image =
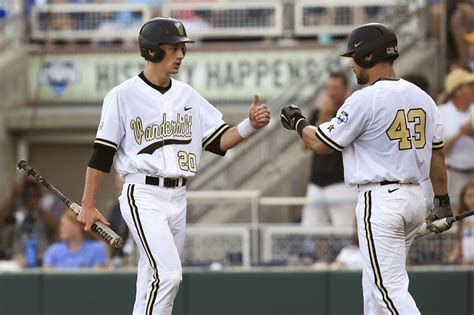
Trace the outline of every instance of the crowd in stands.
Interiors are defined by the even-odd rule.
[[[83,227],[77,220],[76,215],[54,196],[30,176],[17,180],[10,196],[0,207],[0,260],[6,260],[12,262],[19,268],[36,268],[53,269],[88,268],[112,266],[112,262],[116,263],[116,257],[122,257],[126,255],[123,249],[117,252],[113,252],[108,245],[93,234],[84,232]],[[120,211],[115,204],[110,213],[111,228],[117,231],[126,241],[128,237],[128,232],[122,218],[117,216],[117,211],[120,216]],[[117,185],[121,185],[121,181],[117,180]]]

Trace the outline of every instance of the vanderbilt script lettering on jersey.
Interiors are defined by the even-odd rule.
[[[148,142],[155,140],[160,139],[171,137],[176,138],[192,138],[192,116],[188,115],[181,116],[178,112],[175,120],[167,120],[167,114],[163,112],[163,118],[161,124],[154,124],[150,125],[143,130],[143,126],[142,119],[139,117],[130,121],[130,126],[134,133],[136,143],[141,144],[143,138]]]

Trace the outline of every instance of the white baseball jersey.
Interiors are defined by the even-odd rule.
[[[430,96],[413,84],[402,79],[381,79],[372,85],[355,92],[350,96],[339,110],[336,117],[318,127],[316,134],[319,139],[335,150],[343,152],[345,184],[352,185],[362,184],[385,181],[398,181],[402,183],[417,183],[428,180],[431,160],[432,150],[442,148],[443,144],[443,137],[442,125],[436,105]]]
[[[104,100],[101,118],[95,143],[109,146],[116,150],[115,169],[123,178],[128,174],[142,174],[174,178],[194,176],[197,171],[202,151],[215,137],[228,127],[222,119],[222,114],[191,87],[185,83],[172,79],[171,87],[166,93],[162,94],[142,80],[138,75],[112,89],[106,96]]]
[[[450,150],[446,154],[446,165],[461,170],[469,170],[474,169],[474,160],[472,156],[474,148],[474,138],[464,135],[455,142]],[[465,112],[459,111],[451,102],[451,101],[439,107],[440,116],[443,122],[444,128],[444,134],[446,138],[452,137],[454,135],[460,130],[461,125],[473,119],[474,111],[474,106],[471,105],[469,109]]]

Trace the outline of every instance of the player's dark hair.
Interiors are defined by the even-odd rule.
[[[348,79],[344,72],[340,71],[334,71],[335,72],[331,72],[329,75],[330,78],[337,79],[341,80],[343,82],[344,86],[347,86],[348,84]]]
[[[474,209],[469,209],[465,201],[465,197],[467,193],[468,190],[472,188],[474,189],[474,182],[467,182],[463,187],[460,194],[459,205],[458,213],[463,213],[468,211],[470,210],[474,210]]]

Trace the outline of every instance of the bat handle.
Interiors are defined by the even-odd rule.
[[[446,227],[456,221],[456,217],[451,217],[447,218],[443,218],[435,220],[429,225],[425,222],[423,224],[418,230],[416,235],[418,236],[416,237],[421,237],[432,233],[433,231],[428,227],[430,226],[434,226],[439,228],[442,230],[446,229]]]
[[[418,236],[416,237],[421,237],[429,234],[433,232],[427,228],[429,227],[425,221],[420,228],[418,230],[416,235]]]

